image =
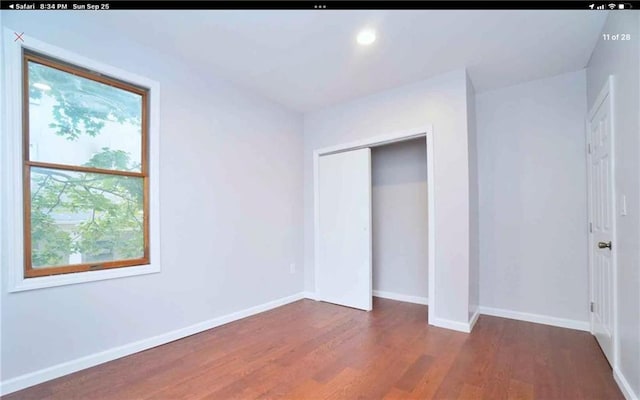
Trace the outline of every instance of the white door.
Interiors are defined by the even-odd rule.
[[[614,238],[615,226],[615,209],[613,155],[613,142],[611,93],[608,85],[602,93],[589,116],[588,131],[589,155],[588,153],[590,238],[591,311],[592,331],[611,365],[615,365],[613,358],[614,352],[613,340],[614,320],[615,248]]]
[[[319,300],[369,311],[372,307],[372,264],[371,207],[371,156],[368,148],[321,156],[318,161],[318,260],[317,287]]]

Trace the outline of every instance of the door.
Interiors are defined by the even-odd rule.
[[[372,254],[371,213],[371,157],[369,148],[321,156],[318,161],[318,264],[317,287],[319,300],[369,311],[372,307]]]
[[[614,329],[615,295],[614,291],[615,279],[615,245],[614,241],[615,223],[615,206],[614,183],[612,113],[611,93],[609,84],[602,93],[590,114],[590,118],[588,122],[588,141],[589,145],[588,158],[590,238],[589,243],[590,249],[591,309],[592,331],[611,365],[614,365],[614,350],[613,339]]]

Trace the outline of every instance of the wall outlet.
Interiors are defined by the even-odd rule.
[[[293,274],[296,272],[296,267],[295,263],[291,263],[290,266],[290,273]]]

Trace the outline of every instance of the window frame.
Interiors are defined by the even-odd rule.
[[[23,137],[22,152],[23,167],[22,178],[23,182],[24,270],[25,278],[88,271],[99,269],[118,268],[149,264],[149,191],[148,142],[147,119],[148,111],[147,90],[131,84],[117,80],[109,76],[100,75],[63,61],[47,57],[27,49],[22,49],[22,133]],[[33,167],[62,170],[77,172],[86,172],[107,175],[128,176],[142,179],[143,184],[143,257],[135,259],[126,259],[92,263],[71,264],[49,267],[33,268],[33,261],[31,213],[31,171]],[[29,62],[38,64],[110,86],[139,95],[141,99],[141,165],[140,172],[126,171],[69,165],[31,160],[29,152],[30,143],[29,110]]]
[[[23,120],[22,124],[23,144],[23,192],[24,272],[26,278],[103,269],[128,267],[149,264],[149,229],[148,206],[149,202],[148,181],[148,125],[147,121],[148,107],[147,90],[125,82],[120,81],[108,76],[100,75],[63,61],[47,57],[27,49],[22,49],[22,99],[23,105],[22,112]],[[141,178],[143,182],[143,257],[135,259],[125,259],[102,262],[73,264],[38,268],[33,268],[33,261],[31,211],[31,172],[33,167],[80,172],[84,172]],[[140,172],[114,170],[30,160],[30,140],[29,111],[30,107],[29,92],[29,62],[35,63],[136,94],[141,96],[141,167]]]
[[[160,272],[159,187],[158,171],[159,167],[159,86],[158,82],[82,56],[26,35],[22,36],[24,42],[12,40],[15,36],[10,28],[4,28],[3,33],[4,56],[2,82],[6,94],[2,100],[3,125],[0,140],[2,194],[0,198],[2,248],[0,252],[2,263],[8,270],[8,291],[12,292]],[[143,179],[144,239],[144,253],[142,258],[31,269],[30,220],[30,167],[54,168],[114,175],[139,177]],[[127,90],[134,88],[143,96],[141,172],[70,166],[29,160],[28,147],[28,66],[27,59],[93,80]],[[100,264],[100,269],[91,267]],[[150,198],[157,199],[150,203]]]

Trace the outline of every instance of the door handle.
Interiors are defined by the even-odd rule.
[[[612,242],[610,241],[608,242],[598,242],[598,248],[603,249],[608,248],[610,251],[612,248]]]

